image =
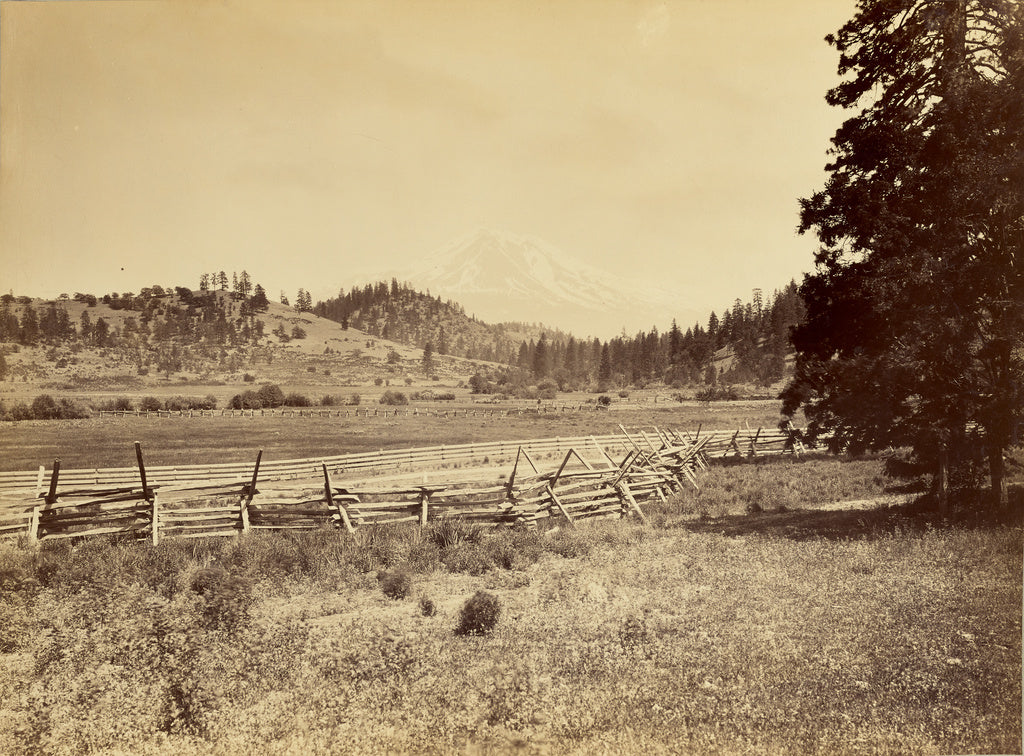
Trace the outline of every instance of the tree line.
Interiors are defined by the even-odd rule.
[[[143,370],[153,367],[160,371],[175,372],[212,361],[228,363],[236,350],[256,348],[264,337],[264,323],[258,316],[270,306],[262,286],[249,284],[229,294],[211,290],[195,292],[187,287],[166,288],[159,285],[144,288],[140,292],[110,293],[99,296],[77,293],[37,306],[30,297],[0,296],[0,341],[22,345],[51,347],[55,360],[60,347],[68,347],[73,351],[86,347],[116,350],[125,354]],[[78,319],[72,321],[65,305],[72,300],[86,305]],[[94,309],[100,304],[121,314],[117,319],[94,315]],[[0,361],[0,377],[5,366]],[[249,277],[243,272],[242,281]]]
[[[631,337],[624,335],[608,340],[578,340],[573,337],[542,335],[540,339],[521,343],[514,366],[528,373],[534,380],[553,379],[562,390],[584,388],[596,385],[599,390],[628,386],[641,387],[655,382],[676,387],[741,383],[768,387],[784,378],[791,329],[801,321],[803,309],[796,283],[792,281],[764,302],[760,290],[755,290],[750,301],[737,300],[719,316],[712,311],[705,326],[698,322],[683,331],[674,320],[667,331],[661,333],[656,327]]]

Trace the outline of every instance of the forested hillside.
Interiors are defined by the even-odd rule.
[[[375,336],[422,348],[430,348],[434,353],[507,364],[516,364],[520,345],[524,340],[537,339],[546,330],[539,326],[520,323],[487,324],[467,314],[460,304],[413,290],[409,285],[393,279],[390,283],[383,281],[339,292],[338,296],[316,304],[312,309],[315,314],[341,323],[344,328],[353,327]],[[562,338],[568,337],[557,330],[547,329],[546,333],[553,333]]]
[[[56,361],[70,361],[81,348],[101,348],[142,370],[173,372],[241,362],[246,355],[265,341],[265,323],[260,317],[270,305],[261,286],[252,286],[243,270],[244,285],[236,285],[236,291],[202,289],[197,292],[185,287],[165,288],[158,285],[142,289],[138,294],[113,292],[100,296],[80,293],[44,303],[6,293],[0,299],[0,341],[13,342],[23,346],[48,346]],[[293,333],[283,333],[284,339],[290,339]]]
[[[698,385],[743,384],[770,386],[783,378],[789,346],[789,329],[802,320],[804,311],[797,284],[792,282],[765,301],[757,289],[751,301],[744,303],[738,299],[720,317],[712,311],[706,326],[698,323],[683,331],[675,322],[663,333],[656,329],[630,337],[623,335],[605,342],[545,335],[520,345],[514,364],[537,380],[551,377],[562,389],[579,388],[595,383],[604,390],[611,387],[642,386],[658,382],[677,387]]]

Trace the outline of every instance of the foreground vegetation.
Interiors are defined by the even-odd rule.
[[[0,750],[12,753],[80,753],[109,749],[136,753],[281,752],[521,752],[852,753],[1019,752],[1021,745],[1021,524],[993,514],[953,510],[942,519],[920,508],[815,512],[803,507],[826,496],[858,497],[879,487],[878,461],[809,461],[712,468],[702,489],[647,508],[652,525],[610,520],[575,530],[485,532],[451,520],[426,528],[379,528],[350,536],[331,531],[145,545],[107,540],[0,551]],[[773,502],[757,498],[766,487],[778,489]]]

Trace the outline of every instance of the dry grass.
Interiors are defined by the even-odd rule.
[[[331,532],[145,546],[98,542],[26,552],[0,551],[0,600],[7,643],[0,673],[0,752],[67,753],[109,749],[135,753],[630,753],[817,754],[1016,753],[1021,749],[1021,609],[1022,529],[1018,520],[960,515],[958,524],[909,508],[877,511],[742,513],[743,493],[712,513],[694,512],[692,498],[678,497],[652,516],[655,528],[628,521],[596,523],[575,531],[488,533],[449,522],[432,530],[392,527],[354,537]],[[796,479],[795,496],[809,496],[816,477],[826,481],[827,460],[761,468],[721,468],[707,477],[705,497],[731,477],[777,485]],[[497,597],[501,614],[491,634],[473,637],[456,635],[464,604],[480,590]],[[870,483],[869,471],[851,465],[822,490],[860,496]],[[412,583],[398,600],[385,596],[373,574],[381,568],[405,571]]]

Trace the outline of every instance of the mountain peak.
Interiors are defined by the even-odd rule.
[[[402,277],[415,287],[459,302],[466,310],[489,322],[513,321],[539,322],[580,335],[608,337],[622,330],[648,330],[653,326],[666,327],[672,318],[688,317],[690,313],[678,297],[652,286],[625,281],[564,252],[551,243],[533,236],[485,228],[477,228],[429,254],[418,267]]]

